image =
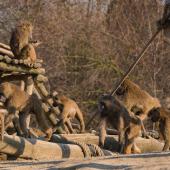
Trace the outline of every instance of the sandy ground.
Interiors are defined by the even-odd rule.
[[[92,170],[97,169],[101,170],[108,169],[106,170],[113,169],[118,169],[122,170],[123,169],[133,170],[139,169],[158,170],[166,170],[170,169],[170,152],[167,152],[163,153],[155,153],[149,154],[133,155],[123,156],[125,155],[115,157],[95,158],[91,159],[77,160],[70,160],[66,159],[55,161],[9,161],[1,162],[0,165],[0,169],[3,170],[35,170],[39,169],[52,170],[58,169],[65,170],[63,169],[70,170],[78,169],[85,170]]]

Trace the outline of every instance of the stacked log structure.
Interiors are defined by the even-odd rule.
[[[16,59],[13,54],[8,45],[1,43],[0,44],[0,81],[3,82],[8,81],[6,82],[16,81],[20,81],[21,83],[21,89],[27,91],[27,93],[31,95],[34,91],[36,93],[39,98],[39,99],[43,101],[43,108],[52,126],[55,126],[57,122],[57,117],[60,113],[58,109],[53,107],[53,99],[50,94],[50,93],[45,86],[45,83],[48,83],[48,79],[45,75],[45,70],[42,66],[43,62],[43,60],[39,59],[37,59],[35,63],[31,63],[29,60],[25,59]]]

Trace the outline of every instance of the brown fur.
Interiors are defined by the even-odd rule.
[[[82,112],[81,111],[75,101],[63,95],[61,96],[59,96],[57,101],[55,101],[57,102],[53,104],[56,106],[59,106],[60,112],[61,110],[60,118],[59,118],[60,120],[57,125],[60,126],[58,125],[63,125],[67,133],[69,133],[70,130],[71,133],[75,133],[74,129],[73,129],[71,124],[70,119],[72,119],[76,118],[80,123],[80,127],[81,133],[85,131],[85,126]]]
[[[142,114],[139,115],[139,116],[143,121],[147,116],[148,112],[153,108],[156,107],[156,108],[161,106],[159,101],[158,99],[153,97],[146,92],[147,91],[142,90],[139,86],[128,79],[127,78],[121,86],[116,93],[118,94],[116,95],[123,95],[123,101],[125,105],[129,112],[135,106],[139,106],[139,108],[142,108]]]
[[[32,36],[32,31],[33,27],[31,23],[27,21],[23,21],[25,22],[22,22],[16,26],[16,27],[12,32],[11,38],[10,41],[10,46],[13,53],[16,58],[19,58],[20,56],[21,51],[23,48],[24,47],[28,44],[30,39]]]
[[[165,143],[164,148],[163,146],[163,151],[168,151],[170,146],[170,111],[167,110],[162,107],[160,108],[154,108],[149,112],[148,116],[151,120],[153,122],[159,122],[159,131],[162,138],[164,139]]]
[[[8,115],[6,120],[5,118],[5,123],[6,125],[11,122],[14,118],[17,110],[18,112],[19,110],[19,123],[22,131],[27,138],[29,135],[29,131],[26,122],[27,117],[29,116],[30,112],[35,114],[38,122],[43,131],[46,133],[48,141],[50,139],[52,134],[52,130],[49,126],[44,112],[42,108],[42,104],[41,102],[35,94],[31,95],[31,96],[26,93],[27,92],[21,91],[20,87],[17,86],[11,83],[5,82],[0,85],[0,92],[1,96],[3,95],[6,99],[5,106],[8,111]]]
[[[29,44],[27,45],[21,50],[20,57],[18,58],[23,59],[28,59],[31,63],[35,63],[37,56],[36,58],[36,54],[33,44]]]
[[[109,95],[106,95],[102,96],[99,102],[99,106],[101,118],[99,138],[100,144],[102,147],[104,144],[106,133],[106,126],[108,122],[113,128],[118,130],[120,134],[119,135],[119,142],[121,146],[121,147],[120,151],[126,154],[130,154],[135,147],[136,146],[134,142],[135,138],[139,136],[141,129],[141,121],[137,116],[131,115],[129,113],[126,108],[122,105],[120,101],[113,97]],[[140,150],[134,150],[134,153],[140,153]]]

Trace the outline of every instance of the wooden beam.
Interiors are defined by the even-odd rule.
[[[13,65],[2,62],[0,62],[0,70],[8,72],[17,72],[21,73],[34,74],[45,74],[45,69],[41,68],[36,68],[38,69],[34,68],[29,68],[24,66],[18,65]]]
[[[52,141],[54,142],[61,143],[69,143],[69,141],[74,140],[75,140],[79,142],[83,142],[89,144],[94,144],[98,145],[99,143],[99,137],[93,134],[64,134],[58,135],[54,134],[52,137]],[[162,151],[163,145],[163,143],[162,143],[157,140],[153,138],[147,139],[139,137],[136,140],[136,142],[137,146],[141,149],[142,153],[151,152],[153,152]],[[106,137],[105,144],[104,148],[108,150],[110,150],[114,152],[118,152],[119,146],[117,139],[118,139],[118,136],[114,135],[110,135]]]
[[[78,159],[82,159],[84,158],[84,154],[80,146],[73,144],[60,144],[48,142],[43,141],[34,139],[26,139],[21,137],[15,136],[5,135],[4,137],[4,141],[0,141],[0,152],[3,153],[11,155],[22,158],[40,160],[56,160],[66,158],[75,159],[80,158]],[[105,152],[104,150],[105,155],[114,155],[110,152]],[[91,149],[93,148],[90,148],[91,153],[96,151]]]
[[[14,57],[13,53],[10,51],[6,49],[0,47],[0,54],[8,55],[10,57]]]
[[[1,47],[7,50],[11,51],[11,50],[10,46],[3,43],[0,43],[0,47]]]

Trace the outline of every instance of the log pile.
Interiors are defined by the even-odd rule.
[[[49,91],[45,87],[44,83],[48,83],[48,79],[45,75],[45,70],[42,66],[43,60],[39,59],[37,59],[35,63],[30,63],[30,61],[22,59],[16,59],[11,51],[9,46],[5,44],[1,43],[0,44],[0,72],[1,70],[0,78],[1,82],[8,81],[21,81],[22,83],[22,87],[20,87],[24,90],[26,89],[27,93],[31,95],[34,91],[36,93],[39,98],[43,101],[43,108],[48,118],[52,125],[53,126],[55,126],[57,122],[57,115],[61,113],[59,111],[58,109],[53,107],[53,100],[51,96]]]
[[[74,134],[70,135],[53,135],[51,142],[46,142],[41,140],[35,139],[27,139],[20,137],[15,136],[5,135],[4,141],[0,141],[0,153],[11,155],[15,157],[30,159],[43,160],[53,159],[72,158],[80,158],[98,156],[110,156],[114,154],[112,152],[118,152],[119,145],[117,141],[117,136],[113,135],[107,137],[105,143],[104,149],[110,150],[111,152],[104,150],[103,150],[98,147],[99,141],[99,137],[93,134]],[[43,103],[43,108],[51,125],[55,131],[55,126],[58,120],[57,118],[60,113],[59,109],[53,106],[53,99],[50,91],[46,88],[45,84],[48,83],[48,79],[45,75],[45,70],[42,66],[42,60],[38,60],[33,64],[26,60],[21,60],[15,59],[11,51],[9,46],[2,43],[0,43],[0,82],[11,81],[17,81],[21,82],[21,89],[26,90],[28,94],[36,93],[38,97]],[[148,139],[138,138],[137,140],[137,144],[142,151],[145,152],[162,151],[163,144],[152,138]],[[116,134],[112,129],[108,129],[109,134]],[[74,124],[73,127],[78,125]],[[36,137],[40,136],[35,134]]]

